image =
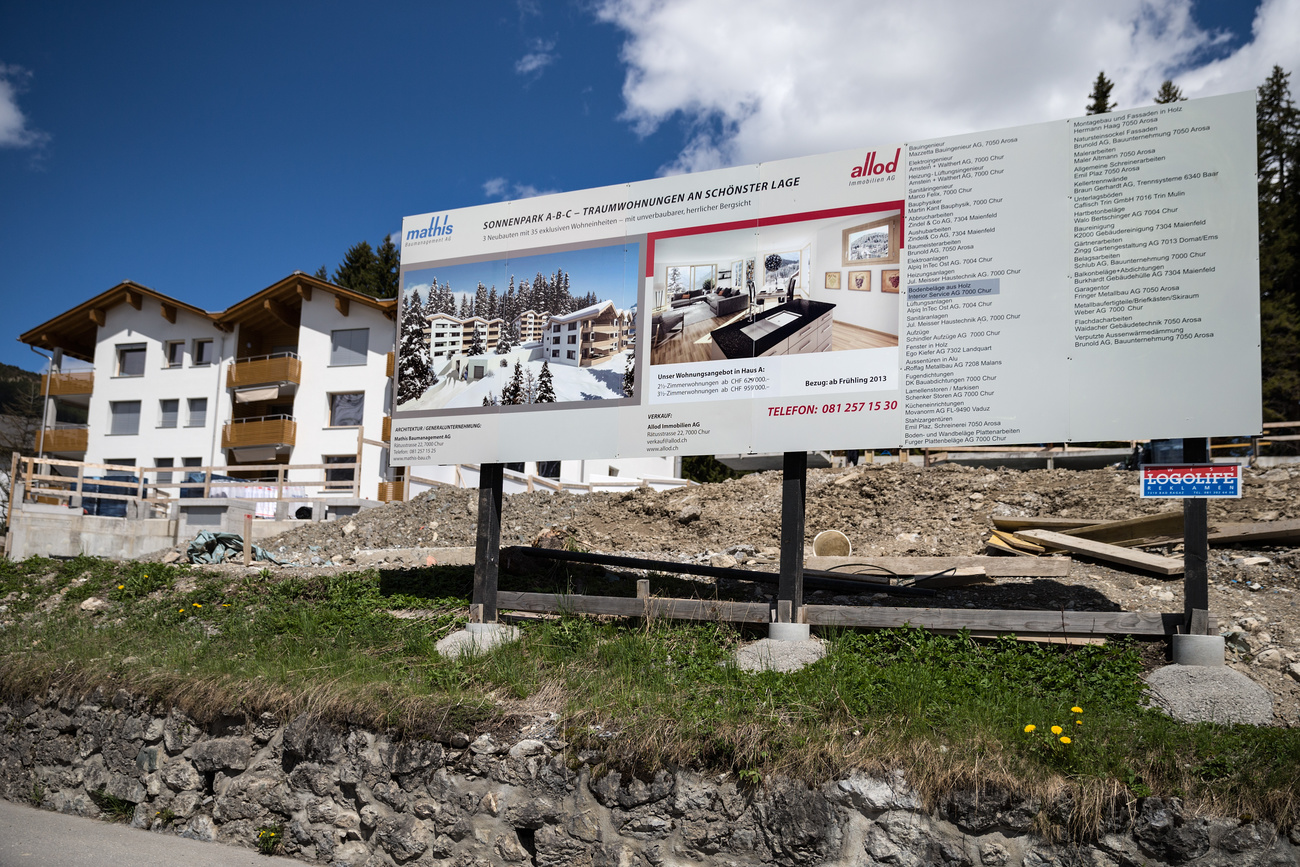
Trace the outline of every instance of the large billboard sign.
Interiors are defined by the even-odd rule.
[[[1228,435],[1256,432],[1260,425],[1258,276],[1254,95],[1244,93],[996,131],[861,149],[419,215],[404,219],[391,459],[394,465],[851,448],[915,447]]]

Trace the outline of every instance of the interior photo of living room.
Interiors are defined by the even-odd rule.
[[[662,239],[655,243],[653,283],[647,294],[651,309],[647,331],[652,365],[898,346],[900,209],[892,208],[848,216]]]

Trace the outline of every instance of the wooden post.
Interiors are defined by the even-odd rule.
[[[1207,502],[1206,498],[1184,498],[1184,632],[1190,632],[1195,611],[1208,611],[1208,545]],[[1207,463],[1209,459],[1208,438],[1183,438],[1183,462],[1188,463]]]
[[[243,565],[247,567],[252,565],[252,538],[253,514],[245,514],[243,528],[244,539],[243,552]]]
[[[362,461],[362,454],[364,443],[364,426],[358,426],[357,431],[357,445],[356,460],[353,475],[353,498],[360,498],[361,471]]]
[[[204,481],[203,496],[205,499],[211,497],[212,468],[210,467],[203,468],[204,474]]]
[[[650,596],[650,583],[648,579],[638,579],[636,587],[637,599],[648,599]]]
[[[286,472],[285,465],[281,465],[277,470],[277,502],[284,501],[284,489]]]
[[[497,596],[500,550],[500,525],[503,483],[503,463],[483,463],[479,469],[479,493],[476,550],[472,605],[481,605],[480,623],[497,623]]]
[[[805,499],[807,468],[807,452],[785,452],[783,458],[782,511],[780,570],[777,595],[779,622],[799,622],[799,612],[802,607],[804,560]],[[781,603],[788,603],[789,609],[785,608]]]

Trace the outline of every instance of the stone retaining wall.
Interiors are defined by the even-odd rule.
[[[779,777],[746,789],[734,777],[662,770],[642,779],[604,770],[599,753],[568,750],[552,722],[541,720],[507,744],[488,736],[453,736],[448,743],[399,739],[358,728],[338,729],[303,716],[290,721],[228,717],[203,727],[176,710],[167,714],[122,691],[80,700],[52,695],[44,702],[0,704],[0,796],[68,813],[98,816],[115,805],[131,814],[132,826],[253,848],[262,832],[282,833],[282,853],[318,863],[375,867],[394,865],[590,865],[594,867],[667,867],[671,865],[989,865],[1300,865],[1300,825],[1281,834],[1269,824],[1187,816],[1178,801],[1148,798],[1115,812],[1098,841],[1080,845],[1053,844],[1029,833],[1040,811],[1060,821],[1061,805],[1041,805],[999,792],[952,792],[933,810],[926,810],[900,774],[884,779],[856,775],[815,788]]]

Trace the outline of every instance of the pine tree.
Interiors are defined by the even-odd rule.
[[[329,282],[328,272],[326,265],[322,264],[313,274],[312,276],[319,280],[326,282]]]
[[[1093,89],[1089,97],[1091,101],[1086,108],[1086,115],[1095,115],[1109,112],[1117,107],[1116,103],[1110,101],[1110,97],[1114,84],[1111,80],[1107,79],[1103,71],[1099,73],[1093,85]]]
[[[531,404],[535,402],[537,390],[537,383],[530,367],[524,370],[524,390],[522,403]]]
[[[512,329],[507,326],[501,328],[498,343],[495,350],[497,355],[506,355],[512,348],[517,339],[511,340],[516,336],[512,334]]]
[[[1182,94],[1180,87],[1175,86],[1172,81],[1167,79],[1162,83],[1158,92],[1154,100],[1154,104],[1168,104],[1187,100]]]
[[[634,397],[635,380],[634,353],[629,352],[627,355],[626,364],[622,382],[622,389],[625,397]]]
[[[473,332],[471,342],[466,353],[468,357],[478,357],[483,356],[486,352],[484,343],[482,330],[476,327]]]
[[[424,331],[426,321],[418,292],[412,292],[406,298],[402,313],[398,348],[397,401],[399,405],[419,398],[432,385],[436,384],[438,380],[432,364],[429,343]]]
[[[541,371],[539,375],[535,403],[552,403],[556,402],[556,396],[553,385],[553,378],[549,369],[549,365],[548,361],[544,359]]]
[[[525,403],[525,388],[521,362],[517,360],[509,383],[502,390],[502,405],[519,405]]]
[[[490,318],[490,314],[487,311],[487,289],[482,282],[479,282],[473,300],[472,315],[481,316],[485,318]]]
[[[397,298],[399,288],[400,252],[392,240],[391,236],[387,236],[376,251],[374,281],[377,290],[376,297],[383,298]]]
[[[1275,65],[1268,79],[1258,89],[1257,107],[1258,201],[1259,229],[1262,397],[1265,421],[1293,420],[1300,398],[1300,116],[1289,92],[1289,73]]]
[[[469,318],[472,314],[470,307],[469,297],[463,294],[460,299],[460,303],[458,315],[462,319]]]
[[[499,310],[499,302],[494,284],[489,290],[486,303],[487,312],[483,315],[488,319],[496,318],[500,315]]]
[[[333,279],[334,284],[377,298],[380,288],[377,278],[378,260],[368,242],[363,240],[349,248],[342,263],[335,271]]]

